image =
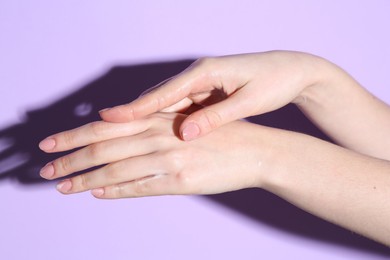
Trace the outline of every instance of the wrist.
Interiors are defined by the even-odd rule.
[[[301,152],[302,148],[300,148],[299,139],[298,133],[278,129],[268,128],[269,135],[266,139],[265,143],[260,149],[268,151],[262,164],[259,174],[259,180],[258,187],[266,190],[272,192],[285,186],[285,178],[293,171],[297,168],[297,163],[299,160],[302,164],[303,159],[296,160],[301,157]]]
[[[329,81],[333,80],[338,73],[334,73],[337,71],[337,66],[328,61],[321,57],[310,54],[303,53],[300,57],[300,63],[296,66],[300,66],[302,70],[302,81],[301,83],[302,89],[295,99],[292,102],[302,109],[303,109],[307,106],[315,104],[323,104],[322,100],[330,93],[327,92],[331,92],[334,90],[328,90],[334,85]]]
[[[292,102],[298,106],[303,111],[311,114],[312,110],[325,109],[332,109],[336,107],[338,109],[344,105],[345,101],[345,97],[351,96],[355,93],[360,93],[361,87],[347,72],[335,64],[321,57],[309,54],[303,54],[301,57],[301,61],[300,65],[302,69],[302,90]]]
[[[250,142],[246,143],[246,149],[249,149],[256,159],[256,163],[251,163],[251,171],[256,181],[254,187],[260,188],[271,191],[276,187],[281,187],[285,184],[282,183],[284,178],[293,171],[298,171],[304,160],[305,160],[303,152],[307,149],[306,145],[308,136],[295,132],[248,123],[248,127],[245,128],[250,135]],[[241,133],[246,135],[243,131]]]

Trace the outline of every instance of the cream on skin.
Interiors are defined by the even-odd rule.
[[[65,151],[78,147],[86,147],[49,163],[40,173],[44,178],[53,179],[97,165],[109,164],[101,168],[60,182],[58,189],[66,195],[89,190],[98,198],[119,198],[171,194],[210,194],[252,187],[265,189],[320,217],[390,246],[390,203],[388,199],[390,195],[390,137],[390,107],[371,95],[346,73],[335,65],[321,58],[303,53],[278,51],[270,52],[201,59],[179,75],[164,83],[157,89],[131,103],[103,111],[101,115],[106,122],[97,122],[54,135],[41,142],[40,147],[47,152]],[[318,126],[340,145],[335,145],[303,134],[266,127],[236,120],[240,118],[272,111],[290,102],[294,103]],[[188,116],[172,113],[154,113],[161,110],[168,111],[182,110],[191,104],[199,104],[206,99],[213,99],[212,95],[218,91],[214,102]],[[185,133],[187,127],[192,124],[199,128],[199,135],[194,136],[192,132]],[[147,176],[160,176],[145,181]],[[226,97],[221,101],[221,90]]]

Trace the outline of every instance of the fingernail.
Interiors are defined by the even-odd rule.
[[[57,187],[57,190],[63,193],[66,193],[70,191],[72,187],[72,184],[70,180],[69,179],[65,179],[67,180],[64,180],[57,184],[56,189]]]
[[[102,197],[100,196],[104,195],[104,189],[102,188],[97,188],[92,190],[91,189],[91,194],[96,197]]]
[[[99,111],[99,113],[101,113],[109,110],[110,109],[112,108],[106,108]]]
[[[54,148],[56,144],[55,140],[52,138],[48,138],[43,140],[39,143],[39,148],[42,150],[46,151],[50,151],[50,150],[54,149]]]
[[[43,167],[40,172],[40,176],[43,178],[47,178],[46,179],[50,178],[54,176],[54,167],[52,163],[49,163]]]
[[[182,134],[182,138],[186,141],[192,140],[196,138],[200,133],[200,130],[197,124],[193,123],[190,123],[183,129]]]

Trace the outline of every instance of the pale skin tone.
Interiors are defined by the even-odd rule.
[[[66,151],[78,147],[84,148],[49,163],[40,173],[45,179],[54,179],[95,166],[105,165],[98,169],[61,181],[57,187],[61,193],[70,194],[90,190],[95,197],[103,199],[123,198],[171,194],[212,194],[252,187],[265,189],[318,216],[387,245],[390,245],[390,148],[390,108],[365,90],[344,71],[324,59],[304,53],[275,51],[271,52],[201,59],[180,74],[161,84],[156,89],[133,102],[101,112],[103,120],[50,136],[39,145],[46,152]],[[303,134],[252,124],[238,119],[275,110],[291,102],[295,103],[311,120],[334,140],[338,146]],[[177,114],[195,104],[202,105],[202,109],[187,115]]]

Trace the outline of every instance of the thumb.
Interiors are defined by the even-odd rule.
[[[156,112],[170,107],[178,103],[180,103],[175,107],[182,107],[189,103],[186,98],[190,93],[194,85],[196,79],[189,71],[185,71],[175,77],[166,80],[144,93],[137,99],[127,104],[121,105],[111,108],[101,110],[99,113],[102,119],[107,122],[115,122],[113,123],[127,122],[138,119]]]
[[[249,109],[250,107],[248,98],[244,99],[241,95],[239,95],[243,93],[236,92],[236,93],[224,100],[215,104],[205,107],[189,115],[182,123],[180,127],[180,132],[181,136],[184,141],[190,141],[207,134],[212,131],[225,124],[251,115]]]

